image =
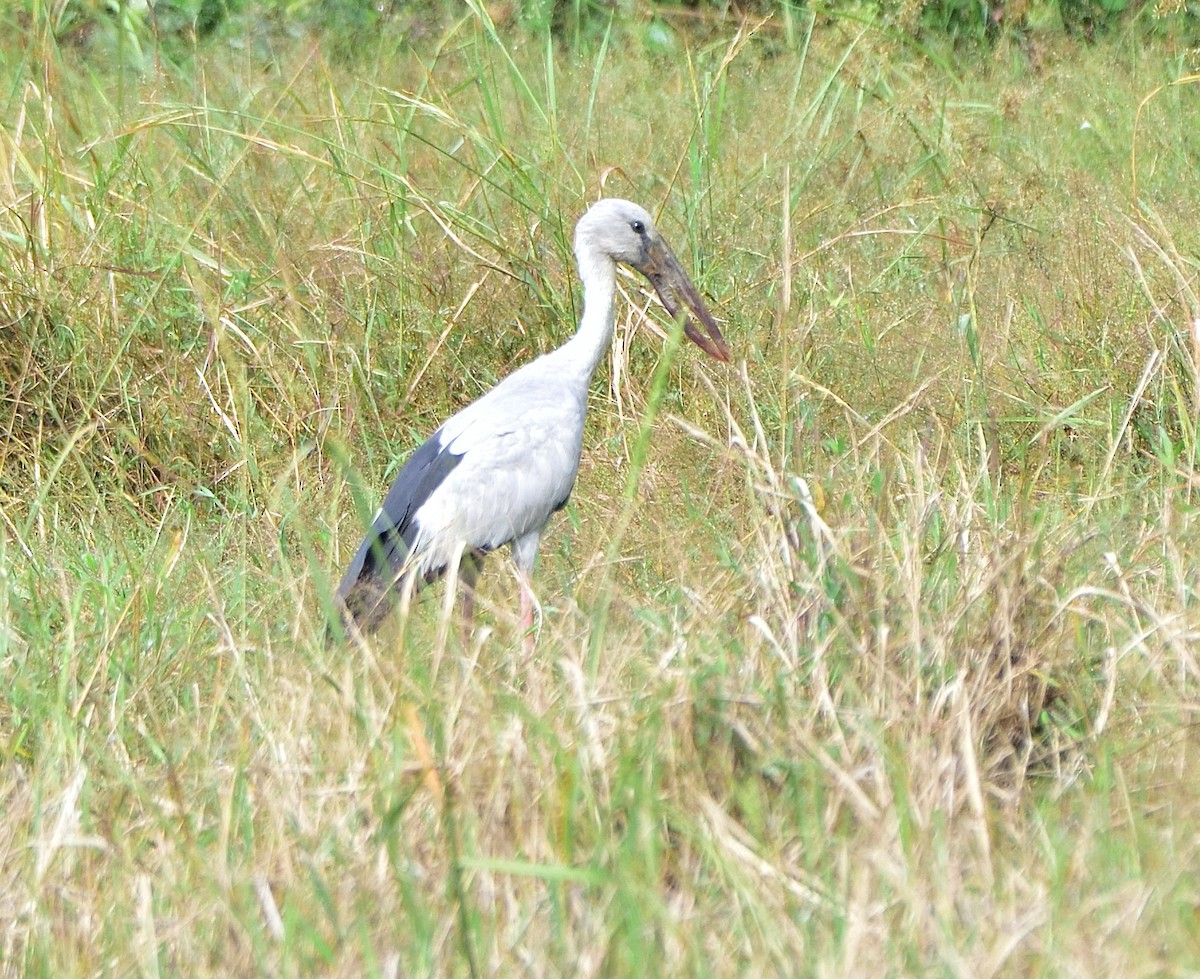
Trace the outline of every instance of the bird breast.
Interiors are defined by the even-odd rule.
[[[500,386],[447,421],[434,437],[461,460],[413,516],[416,527],[415,551],[423,554],[425,567],[439,567],[450,561],[459,543],[486,552],[543,527],[553,512],[567,500],[573,486],[581,457],[584,408],[577,398],[551,383],[539,384],[528,381],[522,385]]]

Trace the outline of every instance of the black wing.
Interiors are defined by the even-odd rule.
[[[368,631],[378,626],[390,610],[397,592],[396,586],[412,548],[418,529],[413,520],[416,513],[461,461],[464,456],[452,452],[442,444],[440,430],[416,450],[404,465],[390,488],[376,517],[337,589],[337,600],[359,628]]]

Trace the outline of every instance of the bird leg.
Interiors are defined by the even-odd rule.
[[[542,618],[540,605],[535,596],[528,578],[526,574],[519,570],[518,574],[520,589],[521,621],[521,631],[525,648],[527,654],[532,655],[535,651],[537,632],[534,621],[536,608],[539,627]]]
[[[531,585],[531,578],[536,559],[540,535],[540,529],[526,534],[513,541],[512,550],[520,591],[521,617],[521,627],[526,653],[532,655],[537,637],[534,628],[534,610],[536,606],[540,626],[541,610]]]
[[[460,570],[463,566],[466,544],[460,541],[456,546],[445,569],[445,587],[442,610],[439,619],[435,652],[433,661],[432,676],[436,679],[442,655],[445,649],[449,622],[453,616],[453,610],[459,579]]]
[[[463,556],[459,573],[462,588],[462,604],[461,637],[464,648],[469,648],[472,634],[475,593],[475,588],[480,567],[480,559],[475,552],[470,551]]]

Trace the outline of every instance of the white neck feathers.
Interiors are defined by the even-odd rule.
[[[576,335],[562,348],[570,351],[569,363],[590,378],[609,347],[613,335],[616,282],[616,264],[609,256],[577,243],[576,254],[580,278],[583,285],[583,312]]]

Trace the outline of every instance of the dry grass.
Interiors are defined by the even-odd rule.
[[[1139,202],[1128,200],[1136,102],[1171,76],[1161,60],[1120,45],[1060,52],[1038,76],[1015,50],[956,78],[834,24],[797,51],[771,33],[714,39],[673,61],[644,54],[620,31],[586,58],[491,34],[478,13],[418,50],[382,46],[378,59],[338,68],[299,43],[199,50],[193,62],[122,81],[67,51],[12,48],[0,152],[3,404],[0,653],[8,688],[0,703],[0,974],[15,975],[1188,975],[1200,968],[1197,818],[1196,412],[1200,397],[1194,226],[1196,109],[1181,86],[1156,97],[1138,120]],[[578,308],[570,277],[570,222],[601,188],[663,207],[662,224],[725,320],[740,366],[716,371],[685,351],[656,375],[662,345],[632,286],[612,362],[598,381],[577,497],[548,534],[537,584],[546,609],[536,655],[525,657],[514,623],[515,586],[501,559],[485,575],[480,626],[469,649],[446,640],[434,599],[364,649],[324,645],[328,588],[394,467],[445,413],[566,334]]]

